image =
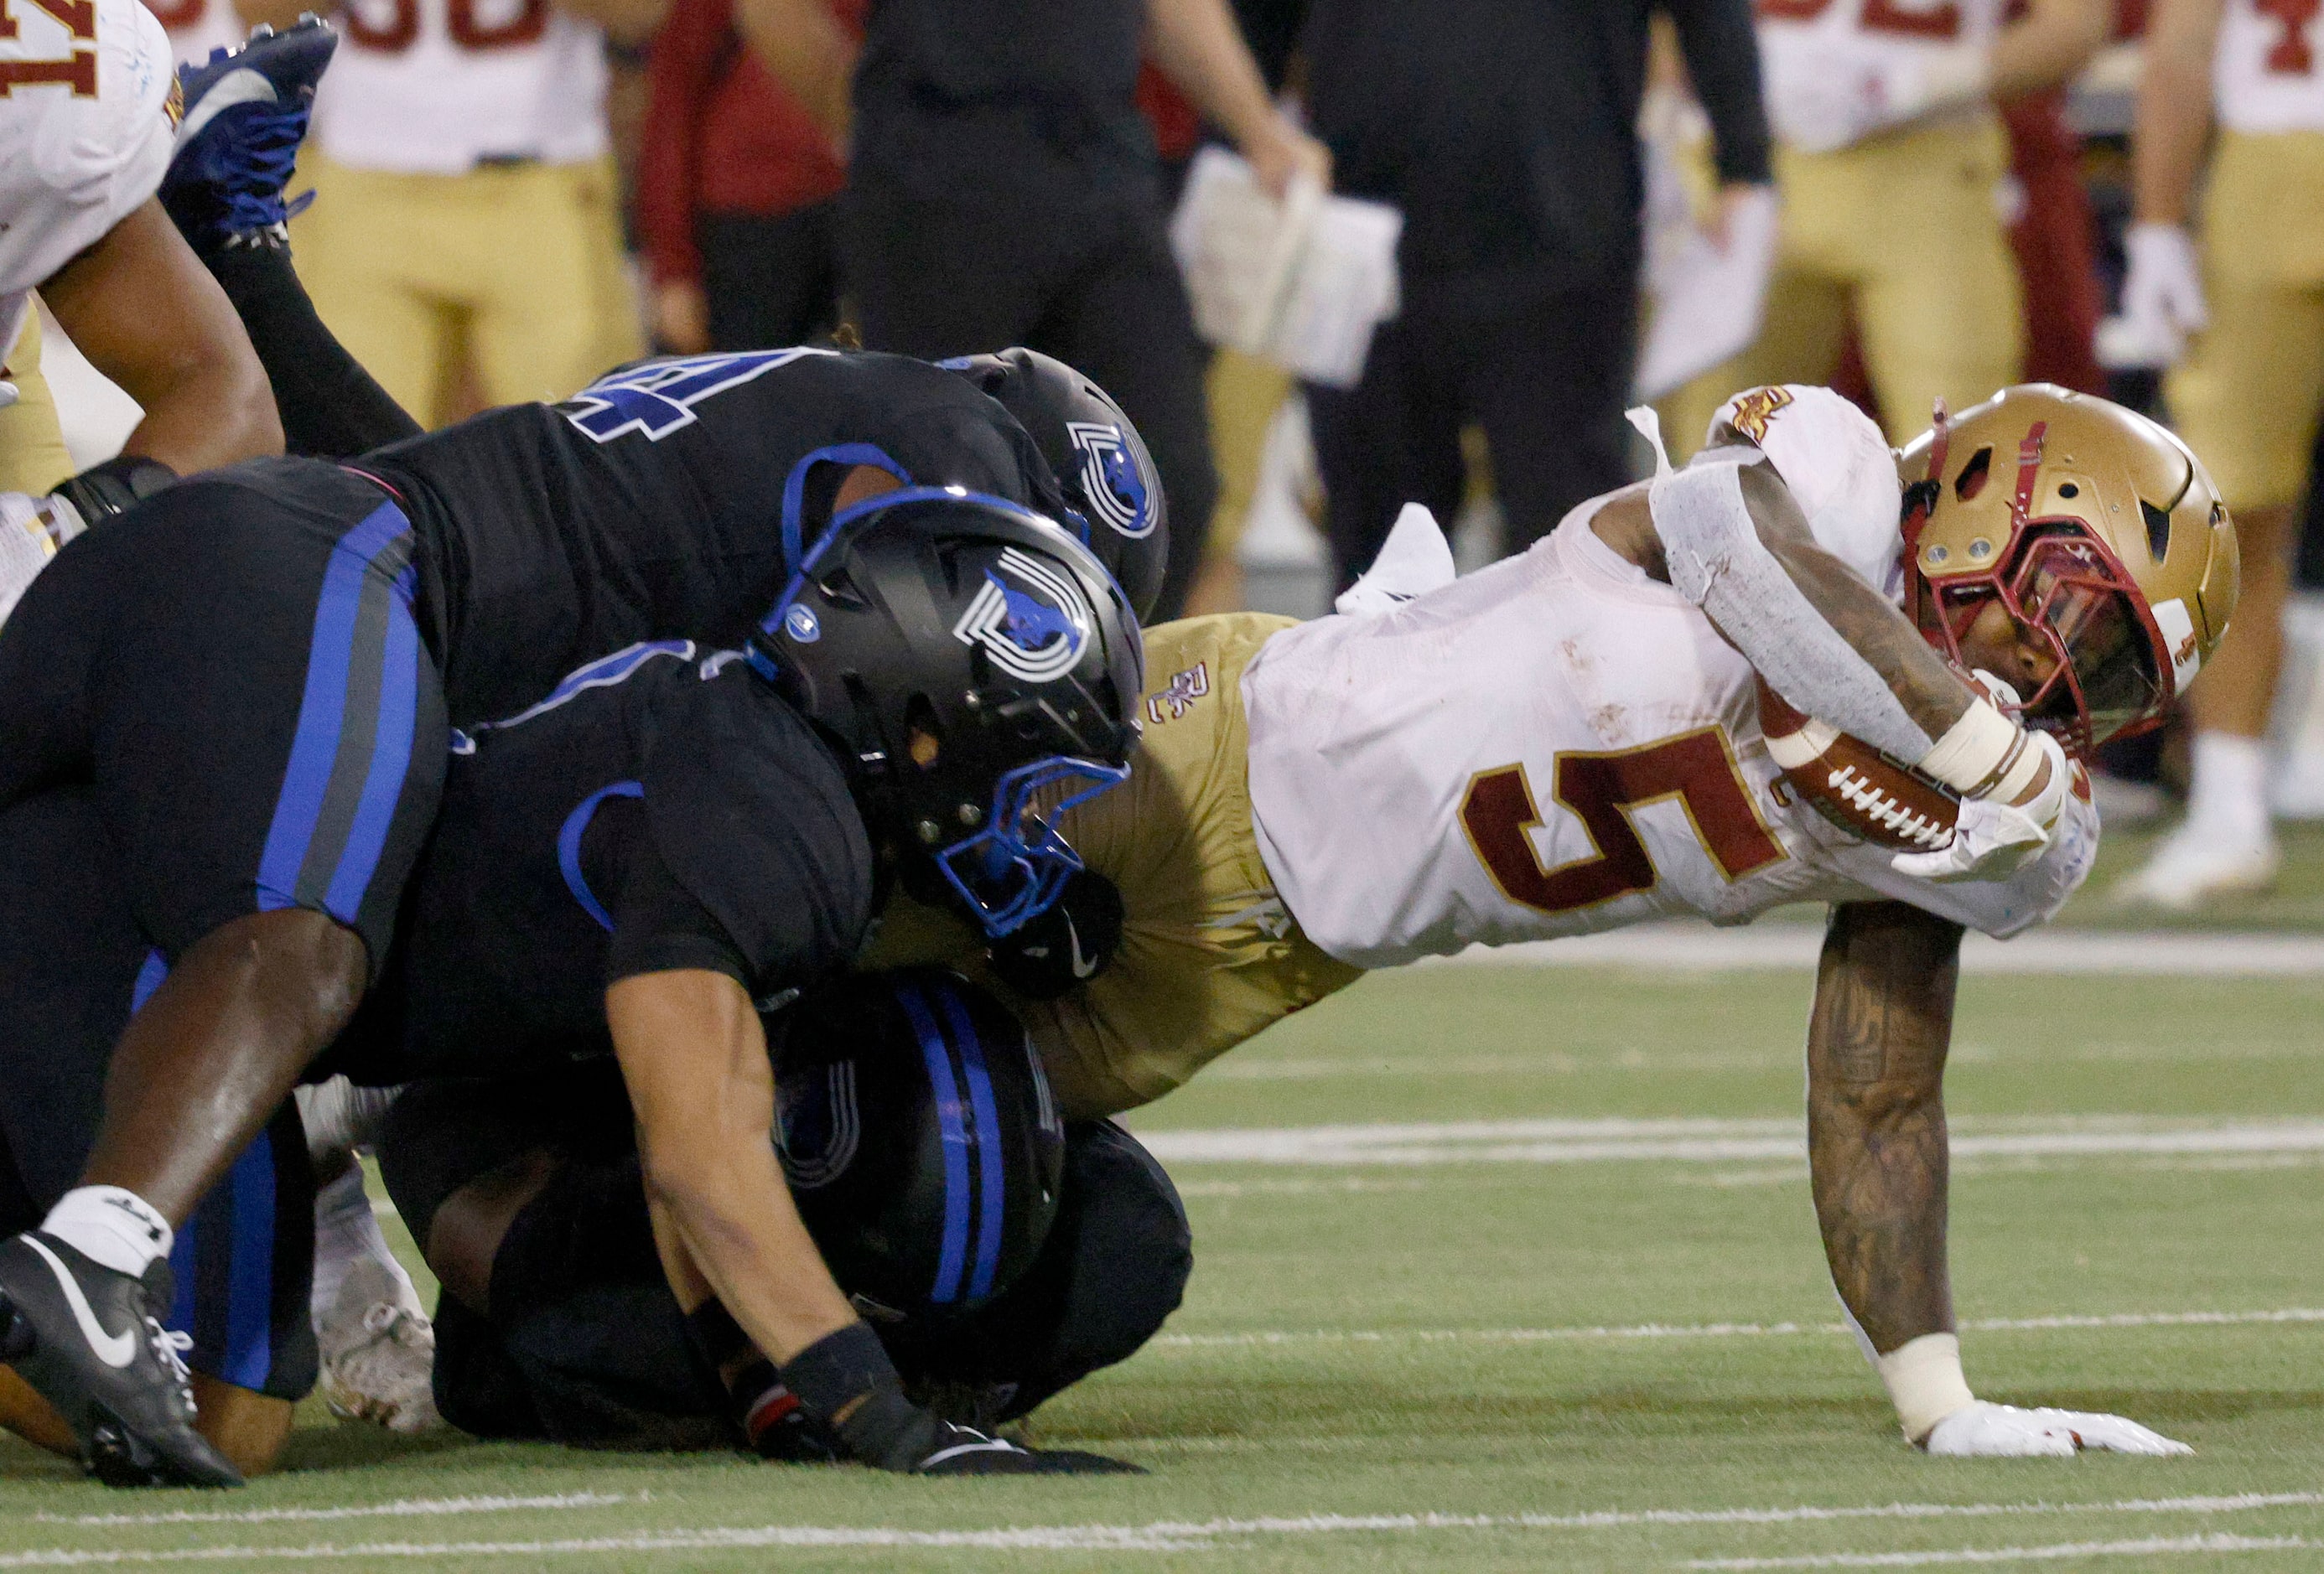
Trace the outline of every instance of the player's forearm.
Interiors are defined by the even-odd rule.
[[[854,1311],[835,1284],[791,1202],[767,1134],[761,1133],[753,1154],[738,1146],[722,1154],[648,1154],[646,1173],[650,1200],[664,1211],[699,1279],[683,1271],[671,1275],[673,1293],[699,1305],[703,1285],[718,1297],[759,1348],[779,1365],[825,1336],[858,1321]],[[663,1251],[666,1273],[671,1266],[671,1253]]]
[[[2133,142],[2134,218],[2140,223],[2182,225],[2188,221],[2192,195],[2210,131],[2212,97],[2210,73],[2220,10],[2220,0],[2166,0],[2153,11],[2142,54],[2142,69]]]
[[[125,452],[156,460],[182,475],[254,456],[282,453],[283,433],[263,368],[224,290],[183,241],[156,200],[148,200],[42,284],[42,297],[67,334],[92,364],[141,405],[144,416],[127,441]]]
[[[606,992],[607,1019],[632,1109],[650,1203],[665,1212],[693,1266],[760,1348],[779,1363],[855,1319],[799,1218],[774,1155],[772,1075],[756,1010],[741,985],[722,973],[691,969],[625,977]],[[699,1301],[699,1284],[673,1273],[672,1290]]]
[[[1933,741],[1943,737],[1978,697],[1975,690],[1934,651],[1896,607],[1817,541],[1772,464],[1746,466],[1740,476],[1745,499],[1762,543],[1817,613],[1879,677],[1914,723]]]
[[[1960,927],[1899,903],[1843,905],[1833,915],[1822,953],[1808,1045],[1809,1146],[1812,1192],[1826,1255],[1836,1289],[1876,1349],[1886,1356],[1915,1339],[1953,1328],[1946,1250],[1948,1150],[1941,1089],[1957,978]]]
[[[736,24],[751,51],[803,106],[844,160],[852,140],[852,85],[860,46],[822,0],[735,0]]]
[[[2107,0],[2034,0],[2021,17],[2001,30],[1990,50],[1991,91],[1996,97],[2007,98],[2054,86],[2078,75],[2106,41],[2111,29],[2112,8]]]
[[[1271,131],[1275,112],[1263,78],[1224,0],[1149,0],[1148,10],[1148,44],[1157,67],[1207,118],[1241,146]]]
[[[146,412],[124,444],[124,453],[153,459],[182,476],[254,457],[280,455],[284,449],[282,428],[265,375],[255,361],[233,360],[191,368],[167,382],[134,378],[145,391],[122,383]]]

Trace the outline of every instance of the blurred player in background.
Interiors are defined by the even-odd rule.
[[[850,165],[841,226],[844,279],[868,346],[934,358],[1019,344],[1055,355],[1107,388],[1141,431],[1170,496],[1174,539],[1161,612],[1181,607],[1202,556],[1217,489],[1208,439],[1202,349],[1167,234],[1154,136],[1134,97],[1143,53],[1243,152],[1269,189],[1281,193],[1296,174],[1329,185],[1329,155],[1276,108],[1222,0],[877,0],[860,47],[818,0],[754,0],[765,20],[749,31]]]
[[[2165,384],[2172,418],[2211,465],[2245,538],[2248,606],[2191,711],[2195,732],[2187,822],[2119,889],[2125,898],[2180,910],[2272,883],[2282,858],[2267,810],[2264,736],[2282,658],[2282,621],[2310,453],[2324,398],[2324,21],[2315,5],[2253,0],[2156,0],[2150,12],[2134,146],[2135,209],[2122,311],[2147,341],[2188,355]],[[2209,147],[2209,181],[2196,239],[2193,194]]]
[[[750,48],[742,27],[757,14],[726,0],[676,0],[653,42],[650,66],[650,102],[643,128],[635,214],[651,281],[654,331],[662,348],[682,353],[798,345],[832,332],[838,321],[837,201],[846,172],[816,121]],[[843,24],[860,31],[864,0],[833,0],[832,10]]]
[[[1591,6],[1413,5],[1403,0],[1316,0],[1303,36],[1314,124],[1331,147],[1347,194],[1395,204],[1406,216],[1398,253],[1403,308],[1375,335],[1360,384],[1351,390],[1305,386],[1339,590],[1370,565],[1404,504],[1417,501],[1448,521],[1460,507],[1467,480],[1460,434],[1465,421],[1481,427],[1512,551],[1547,535],[1571,508],[1631,478],[1630,435],[1621,420],[1633,380],[1642,248],[1639,121],[1654,7],[1636,1]],[[1767,133],[1745,0],[1682,0],[1665,5],[1712,128],[1722,206],[1769,180]]]
[[[468,369],[487,403],[561,399],[643,347],[621,242],[619,206],[604,111],[604,32],[643,38],[660,21],[660,0],[358,0],[332,13],[346,39],[317,103],[315,143],[302,161],[318,200],[297,226],[298,264],[323,318],[401,405],[433,427],[460,413],[453,392]],[[249,18],[286,27],[311,0],[244,0]]]
[[[2006,0],[1760,0],[1758,34],[1768,111],[1779,141],[1775,170],[1784,205],[1782,245],[1755,346],[1676,394],[1665,410],[1683,441],[1703,429],[1713,409],[1738,387],[1789,381],[1820,382],[1832,375],[1851,316],[1861,338],[1866,367],[1893,442],[1922,431],[1936,399],[1960,408],[2019,378],[2024,351],[2018,274],[2004,228],[2008,154],[1995,101],[2061,82],[2078,71],[2107,37],[2112,22],[2107,0],[2028,0],[2016,18],[2005,22]]]
[[[180,236],[156,198],[171,160],[180,106],[167,35],[135,0],[90,0],[90,4],[11,8],[0,43],[0,336],[9,375],[0,389],[0,616],[64,538],[181,474],[281,449],[282,434],[263,372],[229,301]],[[32,293],[34,289],[85,354],[143,409],[122,455],[74,477],[39,364]]]

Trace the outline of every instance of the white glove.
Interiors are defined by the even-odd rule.
[[[2158,1456],[2192,1454],[2191,1448],[2120,1416],[2048,1408],[2026,1409],[1978,1400],[1943,1418],[1930,1432],[1923,1444],[1931,1455],[1951,1457],[2065,1457],[2084,1450]]]
[[[2071,773],[2061,745],[2047,732],[2028,731],[2027,744],[2048,761],[2047,781],[2034,797],[2021,805],[2002,804],[1988,798],[1969,797],[1962,799],[1951,842],[1933,851],[1899,854],[1891,860],[1892,868],[1907,877],[1941,882],[2005,879],[2037,858],[2047,848],[2070,791]]]
[[[2143,351],[2150,364],[2169,364],[2181,358],[2187,335],[2203,330],[2209,323],[2195,242],[2184,227],[2173,225],[2143,223],[2131,225],[2126,235],[2127,267],[2121,294],[2121,340]]]
[[[1775,130],[1794,147],[1805,152],[1828,152],[1855,143],[1873,134],[1950,108],[1982,101],[1989,96],[1992,68],[1985,47],[1974,44],[1904,51],[1868,47],[1852,39],[1784,51],[1784,69],[1771,73],[1767,98]]]
[[[0,410],[4,410],[15,404],[21,397],[17,384],[12,381],[0,378]]]

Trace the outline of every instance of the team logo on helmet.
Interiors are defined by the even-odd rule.
[[[1792,404],[1794,397],[1781,385],[1770,385],[1754,389],[1734,398],[1728,419],[1735,430],[1757,443],[1765,444],[1770,422],[1777,411]]]
[[[1081,483],[1089,505],[1104,524],[1124,537],[1141,539],[1156,528],[1149,487],[1120,428],[1110,424],[1067,422],[1068,434],[1081,458]]]
[[[799,1078],[787,1078],[778,1084],[778,1157],[792,1188],[816,1191],[833,1183],[848,1169],[856,1155],[861,1137],[861,1118],[856,1091],[854,1062],[836,1062]]]
[[[965,644],[982,645],[1002,671],[1027,682],[1046,684],[1063,677],[1078,663],[1090,637],[1094,616],[1079,586],[1047,564],[1014,548],[1005,548],[952,631]]]

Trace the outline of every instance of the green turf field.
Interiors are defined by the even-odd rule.
[[[1173,1158],[1194,1224],[1199,1264],[1187,1304],[1156,1347],[1042,1412],[1033,1435],[1113,1450],[1153,1471],[1136,1481],[909,1482],[863,1473],[391,1440],[313,1417],[282,1476],[231,1496],[106,1494],[27,1450],[0,1443],[0,1568],[192,1560],[226,1565],[530,1568],[1451,1569],[1945,1566],[2009,1548],[2076,1566],[2313,1568],[2324,1565],[2324,980],[1970,980],[1957,1038],[1955,1267],[1970,1377],[1988,1397],[2119,1410],[2194,1443],[2192,1460],[1932,1461],[1901,1446],[1876,1384],[1835,1322],[1795,1146],[1804,975],[1442,967],[1375,978],[1244,1049],[1137,1123]],[[1274,1137],[1276,1163],[1249,1161],[1260,1131],[1379,1122],[1421,1130]]]

